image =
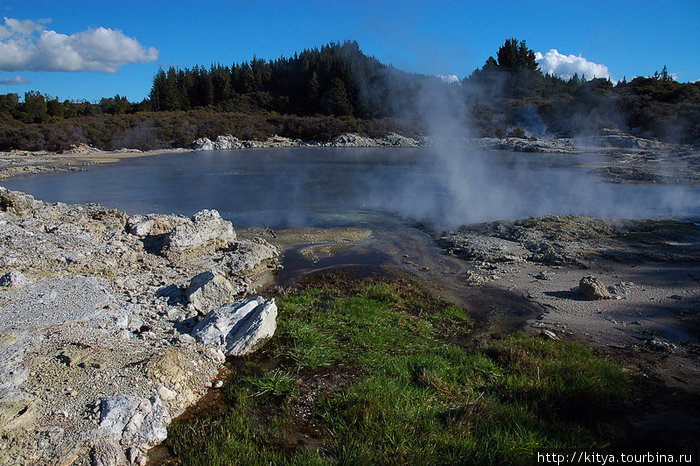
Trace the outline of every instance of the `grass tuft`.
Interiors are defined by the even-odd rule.
[[[268,394],[279,397],[292,393],[295,387],[296,379],[291,375],[285,371],[278,369],[265,372],[261,375],[256,377],[249,377],[243,378],[243,382],[251,388],[253,396],[257,397]]]

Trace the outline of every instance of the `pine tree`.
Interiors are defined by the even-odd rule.
[[[314,71],[311,76],[307,84],[307,91],[306,95],[307,99],[307,108],[310,113],[314,113],[314,112],[318,107],[318,102],[320,94],[320,86],[317,73]]]
[[[340,78],[333,78],[331,82],[331,87],[329,93],[329,113],[335,116],[346,116],[352,114],[352,106],[348,97],[345,84]]]

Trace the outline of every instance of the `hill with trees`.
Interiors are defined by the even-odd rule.
[[[60,100],[34,91],[25,93],[23,100],[16,94],[0,95],[0,149],[60,150],[80,142],[106,149],[129,147],[144,149],[188,146],[195,138],[231,134],[243,139],[262,138],[275,134],[296,138],[322,140],[347,132],[361,132],[375,137],[391,130],[414,136],[428,131],[434,115],[450,115],[473,135],[501,137],[518,128],[522,134],[538,136],[571,136],[597,133],[603,128],[621,129],[642,136],[675,142],[700,144],[700,83],[676,83],[665,68],[651,77],[640,77],[615,83],[601,78],[589,80],[575,75],[567,80],[543,74],[526,42],[509,38],[485,64],[458,83],[446,83],[437,77],[403,72],[364,54],[356,42],[333,43],[267,62],[256,57],[245,63],[161,69],[154,77],[149,98],[135,104],[118,95],[94,103]]]

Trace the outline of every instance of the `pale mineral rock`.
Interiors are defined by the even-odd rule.
[[[225,276],[208,271],[197,275],[193,277],[187,289],[186,294],[188,301],[194,308],[203,315],[210,311],[234,300],[236,296],[246,289],[233,285]]]
[[[236,233],[230,221],[223,220],[217,210],[202,210],[194,215],[191,222],[175,227],[165,238],[164,245],[164,253],[167,258],[181,260],[190,256],[211,253],[218,249],[226,248],[236,240]]]
[[[260,297],[253,297],[228,304],[210,312],[193,329],[192,334],[198,341],[208,344],[219,345],[225,348],[224,352],[230,356],[241,356],[254,351],[263,343],[273,336],[276,329],[277,308],[274,299],[266,300]]]

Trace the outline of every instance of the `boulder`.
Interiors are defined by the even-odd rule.
[[[210,271],[201,273],[192,278],[186,292],[186,296],[189,303],[200,313],[204,314],[234,300],[236,295],[246,290],[234,286],[230,281],[223,276]]]
[[[362,136],[358,134],[352,133],[346,133],[348,134],[343,134],[334,139],[330,144],[333,147],[374,147],[380,145],[374,139]]]
[[[213,144],[211,140],[207,138],[197,138],[192,144],[191,149],[198,151],[207,151],[214,150]]]
[[[133,235],[141,237],[162,235],[170,232],[178,226],[192,223],[189,218],[179,215],[152,214],[144,215],[137,214],[128,218],[126,222],[126,231]]]
[[[98,436],[115,438],[123,447],[135,446],[140,447],[148,447],[163,441],[167,436],[166,426],[170,423],[171,418],[165,406],[157,395],[153,395],[150,399],[129,395],[119,395],[111,397],[105,397],[100,400],[100,408],[101,412],[98,427]]]
[[[0,286],[5,287],[13,288],[20,287],[30,284],[30,282],[20,271],[15,270],[8,272],[0,277]]]
[[[244,144],[248,141],[241,141],[231,135],[219,135],[214,142],[207,138],[199,138],[192,143],[192,149],[197,151],[220,150],[226,150],[237,149],[247,146]]]
[[[393,133],[388,133],[385,137],[381,139],[380,144],[384,146],[401,147],[418,147],[421,145],[420,142],[414,139],[392,132]]]
[[[587,300],[591,300],[612,299],[611,295],[599,279],[590,275],[589,275],[582,278],[579,283],[578,293],[581,298]]]
[[[450,244],[449,252],[463,258],[470,260],[490,262],[524,262],[530,254],[523,246],[516,242],[496,237],[492,237],[470,232],[466,232],[440,238],[445,242]]]
[[[142,215],[136,215],[128,218],[126,227],[128,232],[133,235],[144,237],[150,234],[150,232],[153,226],[153,220],[146,217]]]
[[[182,259],[192,255],[208,254],[217,249],[226,248],[236,240],[236,234],[231,222],[223,220],[217,210],[202,210],[193,216],[192,221],[175,227],[165,238],[164,245],[164,255],[172,260]]]
[[[45,203],[38,201],[31,195],[16,191],[11,191],[3,187],[0,187],[0,211],[10,212],[21,216],[30,211],[39,209],[43,207]]]
[[[228,276],[237,276],[253,270],[265,262],[275,259],[279,253],[276,247],[261,238],[256,238],[251,241],[239,241],[234,244],[232,251],[226,253],[222,258],[220,264],[221,271]]]
[[[277,308],[274,299],[266,300],[261,297],[254,297],[228,304],[210,312],[193,328],[192,335],[202,343],[222,346],[225,354],[233,356],[241,356],[253,352],[273,336],[276,329]]]

